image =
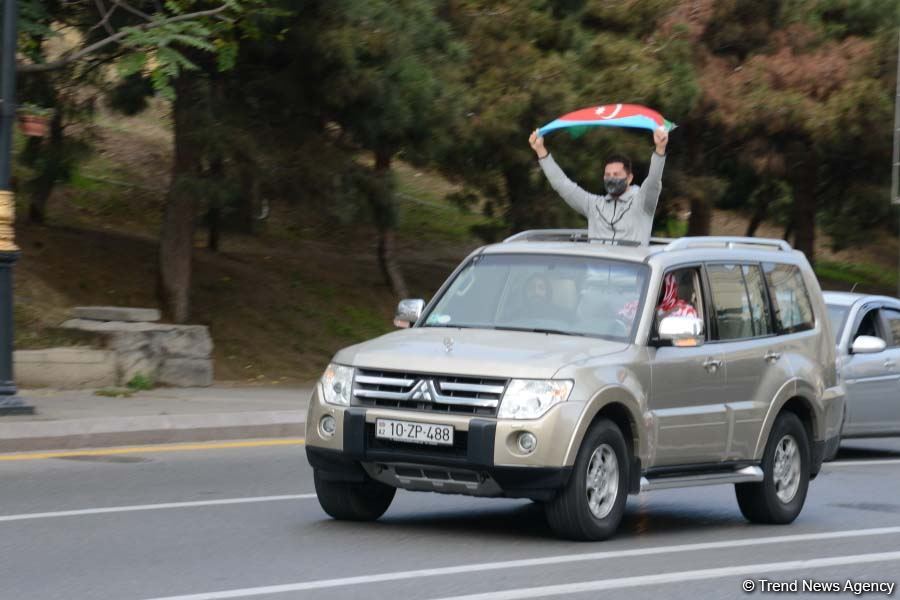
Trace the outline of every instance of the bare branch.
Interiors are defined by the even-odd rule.
[[[112,0],[115,5],[121,7],[125,10],[148,21],[152,21],[153,17],[133,7],[129,4],[121,0]]]
[[[145,24],[132,27],[128,30],[120,31],[79,50],[65,54],[60,59],[46,63],[18,64],[17,72],[45,72],[59,69],[107,46],[121,41],[133,30],[147,31],[165,25],[208,16],[215,16],[227,9],[226,4],[216,8],[153,21]]]
[[[115,31],[110,24],[109,21],[116,7],[112,6],[108,12],[106,9],[102,0],[94,0],[102,20],[92,27],[90,31],[92,31],[103,26],[110,35],[114,35]]]

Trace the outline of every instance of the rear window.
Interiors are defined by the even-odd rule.
[[[772,298],[774,314],[776,326],[781,333],[793,333],[812,329],[815,325],[814,317],[808,292],[800,270],[797,266],[784,264],[764,263],[763,268]]]

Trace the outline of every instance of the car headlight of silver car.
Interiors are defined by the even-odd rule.
[[[569,380],[535,380],[513,379],[509,383],[503,396],[497,418],[506,419],[535,419],[541,417],[553,406],[567,400],[573,387],[573,382]]]
[[[346,406],[350,405],[351,392],[354,370],[352,367],[331,363],[327,367],[320,380],[323,390],[325,402],[330,404]]]

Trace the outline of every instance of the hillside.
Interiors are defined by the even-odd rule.
[[[314,379],[337,348],[390,330],[395,300],[381,278],[374,256],[374,231],[367,226],[313,227],[297,209],[273,203],[271,215],[255,236],[225,234],[218,254],[205,248],[205,231],[197,227],[192,321],[210,326],[215,343],[216,375],[219,380],[277,384]],[[23,256],[16,270],[16,344],[20,349],[72,343],[53,330],[71,306],[90,304],[155,306],[156,239],[167,184],[170,144],[165,106],[157,106],[151,113],[133,118],[101,115],[96,126],[98,149],[82,166],[72,182],[57,189],[50,201],[48,225],[36,226],[26,222],[27,199],[20,193],[17,233]],[[468,231],[483,218],[460,211],[444,199],[455,188],[447,181],[399,162],[397,169],[401,199],[398,256],[413,293],[427,298],[462,257],[479,243]],[[867,247],[832,254],[827,239],[820,235],[819,272],[827,288],[848,289],[858,282],[858,289],[894,293],[898,248],[893,240],[877,240]],[[718,211],[713,220],[713,234],[743,234],[748,220],[741,215]],[[765,223],[758,235],[779,237],[781,228]]]

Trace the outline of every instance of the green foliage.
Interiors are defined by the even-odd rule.
[[[145,391],[153,388],[154,384],[151,378],[144,374],[138,373],[133,376],[131,380],[127,382],[126,387],[132,391]]]
[[[871,36],[881,31],[886,30],[896,33],[896,29],[900,23],[900,4],[891,0],[820,0],[814,4],[810,17],[820,21],[825,27],[828,35],[835,37],[842,38],[853,35],[858,36]]]

